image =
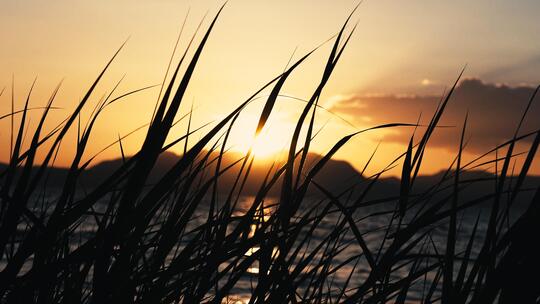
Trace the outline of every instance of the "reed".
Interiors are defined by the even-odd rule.
[[[78,104],[62,123],[48,132],[43,129],[60,87],[56,87],[43,108],[30,108],[31,89],[22,109],[0,117],[7,120],[20,115],[20,123],[12,129],[13,142],[10,160],[0,175],[0,298],[2,303],[225,303],[241,297],[246,303],[283,303],[287,302],[330,303],[434,302],[451,303],[531,303],[539,297],[540,289],[533,278],[540,272],[538,246],[530,246],[531,232],[540,230],[540,187],[517,219],[509,219],[509,212],[522,192],[532,190],[523,187],[540,142],[540,130],[523,135],[519,127],[526,118],[527,106],[513,138],[466,165],[462,159],[468,119],[463,123],[462,138],[455,160],[437,183],[420,191],[415,187],[425,151],[461,76],[456,81],[425,128],[412,124],[396,123],[372,127],[343,137],[312,166],[306,161],[314,135],[314,120],[321,95],[356,26],[349,27],[351,15],[336,35],[319,83],[299,116],[285,161],[270,168],[257,193],[242,212],[238,212],[244,186],[251,173],[254,157],[251,151],[231,163],[224,162],[229,135],[239,114],[266,89],[271,89],[256,127],[256,135],[264,127],[287,80],[315,50],[308,53],[266,84],[196,140],[191,136],[202,129],[192,130],[166,144],[171,128],[180,120],[191,119],[190,113],[181,116],[179,111],[192,76],[222,11],[222,6],[197,45],[191,41],[163,87],[157,104],[140,149],[130,157],[124,155],[121,138],[114,142],[122,152],[123,164],[96,187],[87,192],[80,191],[80,180],[94,158],[82,161],[96,121],[109,105],[144,88],[112,98],[113,92],[98,104],[84,127],[78,125],[79,115],[122,47],[114,54]],[[362,183],[336,194],[317,182],[316,178],[334,154],[352,138],[376,128],[418,127],[406,150],[382,171],[364,179]],[[74,128],[79,128],[77,148],[60,192],[53,196],[47,194],[48,177],[65,135]],[[483,193],[473,200],[466,200],[459,194],[473,184],[486,181],[466,180],[463,175],[480,164],[503,165],[487,182],[494,183],[493,192]],[[370,193],[384,172],[395,166],[403,166],[399,194],[370,200]],[[156,183],[148,184],[148,178],[159,157],[170,148],[184,144],[184,153]],[[516,145],[530,138],[526,159],[515,179],[510,170]],[[461,229],[463,214],[479,211],[488,217],[486,229],[479,229],[480,214],[470,230]],[[218,189],[219,181],[229,172],[235,173],[235,182],[227,189]],[[39,110],[41,114],[35,129],[27,130],[27,118]],[[268,204],[272,187],[281,189],[276,203]],[[443,241],[434,240],[433,232],[443,230],[446,237]],[[308,188],[319,191],[319,200],[307,196]],[[494,151],[506,151],[505,157],[488,159]],[[22,143],[25,132],[32,135],[27,149]],[[38,152],[46,156],[41,163],[35,163]],[[377,227],[369,227],[370,222],[385,223]],[[466,240],[464,248],[457,246],[458,240]],[[385,211],[370,212],[375,205]],[[240,286],[248,279],[250,288]]]

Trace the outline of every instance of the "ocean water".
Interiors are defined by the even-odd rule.
[[[350,258],[362,254],[362,250],[358,244],[352,231],[345,226],[345,230],[337,236],[342,249],[333,259],[329,269],[340,266],[337,271],[332,271],[326,279],[327,288],[336,295],[340,293],[348,280],[348,290],[359,286],[365,281],[371,270],[364,256],[350,262]],[[391,213],[395,208],[396,202],[386,203],[360,207],[353,215],[353,219],[371,251],[375,254],[381,248],[386,248],[391,240],[383,243],[386,233],[397,231],[398,219],[392,219]],[[463,252],[467,245],[477,218],[479,215],[479,222],[474,245],[472,251],[472,258],[478,254],[486,230],[490,210],[484,206],[467,209],[458,214],[458,231],[456,247],[456,253]],[[437,262],[437,254],[444,254],[448,229],[448,221],[444,220],[418,232],[417,237],[425,234],[422,239],[410,253],[426,254],[425,265]],[[226,298],[224,302],[233,303],[246,303],[257,284],[259,273],[258,265],[256,261],[249,268],[246,274],[242,276],[232,290],[232,295]],[[343,214],[334,208],[320,222],[309,241],[309,245],[302,249],[303,254],[308,255],[332,233],[343,218]],[[73,233],[71,248],[75,249],[82,243],[93,236],[96,231],[96,226],[90,214],[86,220],[81,222]],[[435,276],[436,271],[432,271],[418,279],[417,283],[413,284],[408,295],[408,301],[412,303],[419,302],[430,287],[431,283]],[[194,229],[207,221],[208,204],[201,204],[195,212],[186,230]],[[308,211],[317,214],[321,212],[324,204],[317,206],[318,199],[313,198],[305,201],[298,210],[296,220]],[[396,281],[407,277],[411,268],[404,260],[395,266],[390,281]],[[240,199],[234,212],[234,216],[242,216],[251,205],[254,198],[246,195]],[[317,253],[312,261],[301,274],[307,274],[318,266],[318,261],[322,258],[323,250]],[[260,221],[264,222],[276,210],[272,206],[259,210]],[[311,291],[305,289],[306,283],[298,285],[297,292],[300,296]],[[417,209],[413,208],[403,220],[401,225],[405,225]],[[98,204],[93,211],[99,213],[105,210],[106,204]],[[274,205],[277,201],[271,198],[266,198],[264,204],[266,206]],[[256,252],[260,248],[254,247],[243,253],[247,256]],[[178,244],[176,249],[181,250],[188,239],[186,238]],[[31,258],[23,268],[22,274],[31,267]],[[22,224],[19,228],[19,234],[24,235],[27,230]],[[307,225],[297,239],[301,239],[309,228]],[[257,225],[252,225],[250,236],[257,231]],[[229,265],[223,262],[219,270],[225,269]],[[456,273],[460,266],[460,260],[455,265]],[[5,261],[1,261],[0,269],[4,269]],[[43,206],[35,205],[33,209],[38,210]],[[292,269],[297,265],[293,262]]]
[[[336,295],[340,293],[344,286],[348,283],[347,289],[352,289],[360,286],[366,279],[371,271],[370,267],[365,258],[360,256],[357,264],[350,258],[363,253],[351,229],[345,229],[343,233],[339,234],[339,244],[344,248],[333,258],[330,268],[340,268],[326,278],[328,290]],[[382,253],[386,249],[391,241],[387,239],[383,245],[385,234],[395,232],[398,224],[398,219],[392,219],[392,212],[396,206],[395,202],[361,207],[354,213],[353,218],[367,245],[372,253],[377,253],[382,246]],[[471,257],[477,257],[486,232],[490,209],[484,206],[468,209],[458,214],[458,233],[454,252],[459,253],[464,251],[469,241],[477,219],[478,225]],[[433,255],[425,258],[425,265],[439,261],[438,255],[444,255],[448,231],[448,220],[443,220],[419,231],[415,237],[423,235],[422,239],[410,253],[416,254]],[[256,261],[248,270],[248,274],[242,277],[232,291],[233,295],[226,300],[227,303],[248,303],[250,296],[257,284],[259,271]],[[344,216],[334,208],[332,212],[325,216],[315,230],[307,248],[303,249],[306,255],[310,253],[334,231]],[[436,274],[436,270],[427,273],[411,286],[407,300],[410,303],[420,302],[428,291]],[[395,265],[390,281],[396,281],[407,277],[411,268],[404,260]],[[308,211],[316,214],[323,209],[324,204],[314,208],[319,199],[304,202],[297,212],[299,217]],[[241,216],[251,205],[253,197],[245,197],[240,200],[236,214]],[[306,274],[316,267],[323,254],[321,249],[302,274]],[[297,290],[297,294],[311,291],[304,288],[306,284],[300,284]],[[274,208],[268,208],[264,210],[265,218],[273,212]],[[455,264],[455,270],[456,276],[462,261],[458,260]],[[277,200],[268,198],[265,205],[273,205]],[[405,216],[401,225],[405,225],[412,216]],[[253,248],[245,254],[251,254],[259,248]],[[205,211],[202,207],[200,219],[204,218]],[[409,213],[414,214],[417,209],[413,208]],[[438,288],[433,298],[437,298]],[[294,262],[290,271],[297,265]],[[253,225],[252,230],[256,230],[257,226]],[[301,233],[298,239],[305,235]],[[388,229],[389,225],[393,227]]]

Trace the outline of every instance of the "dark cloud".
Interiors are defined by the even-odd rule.
[[[480,152],[490,148],[511,138],[528,101],[533,94],[534,88],[530,87],[513,87],[485,83],[477,79],[468,79],[461,82],[455,91],[441,120],[441,125],[457,126],[452,128],[439,128],[431,143],[436,146],[455,149],[459,141],[460,131],[466,113],[469,111],[468,136],[472,136],[468,147],[469,151]],[[416,122],[422,112],[421,122],[427,124],[437,107],[442,96],[399,96],[395,95],[379,96],[357,96],[339,100],[332,107],[333,111],[352,117],[355,121],[364,123],[368,121],[372,125],[394,122]],[[540,96],[531,108],[523,128],[524,132],[540,128]],[[386,135],[385,141],[408,142],[411,133],[401,130],[399,134]]]

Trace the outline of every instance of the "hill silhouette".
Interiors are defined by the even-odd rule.
[[[369,185],[370,189],[369,195],[364,198],[368,200],[386,199],[399,196],[400,180],[394,177],[385,177],[370,185],[370,180],[359,173],[352,165],[345,161],[330,159],[313,180],[336,196],[349,189],[353,189],[353,196],[358,196]],[[492,192],[496,176],[484,171],[469,171],[461,173],[460,197],[464,200],[470,200]],[[124,159],[118,158],[100,162],[87,169],[82,173],[80,186],[86,189],[92,189],[97,186],[122,165]],[[243,188],[243,195],[255,195],[261,186],[269,169],[275,170],[284,162],[275,162],[272,168],[272,161],[256,159],[252,165],[249,176]],[[242,163],[240,153],[229,152],[223,155],[221,169],[238,162],[220,177],[218,187],[218,192],[227,193],[234,183]],[[147,184],[152,184],[158,181],[182,156],[170,152],[164,152],[159,158],[147,179]],[[431,175],[421,175],[417,177],[412,192],[420,193],[439,183],[444,178],[445,172],[441,172]],[[49,168],[47,187],[62,187],[66,177],[68,168]],[[208,159],[205,169],[200,175],[200,179],[214,175],[217,153],[212,153]],[[452,178],[446,178],[445,182],[439,185],[440,190],[436,197],[443,198],[451,192]],[[307,157],[304,172],[308,170],[320,159],[321,155],[309,153]],[[540,185],[540,177],[529,175],[524,186],[531,188]],[[275,187],[271,189],[269,194],[274,196],[279,195],[279,186],[282,182],[278,180]],[[316,196],[322,193],[314,187],[310,186],[308,190],[308,195]],[[533,194],[525,190],[522,198],[530,198]],[[4,170],[6,164],[0,164],[0,172]]]
[[[335,193],[342,191],[362,181],[363,177],[347,161],[335,160],[331,159],[323,168],[315,179],[318,184]],[[266,160],[259,160],[255,159],[251,168],[249,176],[244,187],[244,194],[253,196],[263,183],[265,177],[270,169],[275,170],[283,162],[276,162],[272,168],[272,161]],[[122,164],[123,159],[114,159],[99,163],[86,170],[83,177],[86,186],[93,187],[109,175]],[[165,152],[160,156],[148,178],[147,183],[153,183],[158,181],[161,176],[171,168],[181,157],[171,152]],[[218,189],[222,192],[228,191],[233,185],[243,161],[240,161],[224,173],[220,179]],[[230,152],[224,154],[222,161],[221,168],[222,169],[241,159],[242,155],[238,153]],[[216,168],[216,163],[217,153],[213,153],[210,157],[204,171],[201,175],[212,175]],[[309,153],[306,159],[306,165],[308,169],[322,156],[313,153]],[[271,190],[271,194],[277,194],[278,189],[276,188]],[[310,193],[314,194],[313,188]]]

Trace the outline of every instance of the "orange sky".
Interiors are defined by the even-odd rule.
[[[540,42],[537,38],[540,26],[535,20],[540,4],[532,0],[513,5],[506,1],[409,1],[405,4],[389,1],[365,1],[353,18],[360,23],[323,95],[322,104],[354,124],[356,129],[322,110],[317,118],[317,128],[324,126],[313,147],[314,151],[324,153],[341,137],[356,130],[397,119],[414,124],[420,111],[427,118],[433,109],[419,100],[441,95],[454,80],[462,66],[468,62],[465,78],[477,78],[484,91],[498,89],[509,96],[496,108],[503,114],[508,107],[514,115],[527,101],[514,98],[513,87],[521,87],[526,91],[540,80]],[[5,89],[0,99],[0,115],[10,112],[11,86],[14,76],[16,109],[21,109],[32,80],[37,76],[37,83],[30,106],[43,106],[58,81],[65,79],[55,105],[64,109],[55,110],[48,128],[61,121],[77,103],[117,47],[129,36],[129,41],[96,91],[82,121],[87,118],[94,104],[125,74],[119,93],[150,85],[161,83],[176,37],[186,13],[190,11],[181,46],[185,45],[206,12],[212,17],[221,3],[217,1],[129,1],[125,0],[111,1],[26,1],[6,0],[0,12],[1,41],[0,54],[0,90]],[[194,102],[194,125],[198,126],[221,118],[267,81],[282,72],[294,50],[296,59],[335,34],[357,1],[261,1],[235,0],[229,2],[215,28],[198,66],[181,110],[184,114]],[[126,134],[149,120],[159,89],[153,89],[128,98],[108,109],[98,121],[87,157],[91,156],[121,135]],[[380,170],[406,147],[404,140],[412,130],[400,129],[369,133],[356,138],[336,155],[361,168],[377,144],[382,142],[370,173]],[[514,126],[508,116],[505,124],[491,118],[486,120],[484,113],[493,109],[490,103],[470,97],[490,96],[465,92],[445,121],[451,125],[460,125],[465,108],[474,110],[479,129],[488,131],[476,135],[483,146],[473,146],[467,156],[471,157],[492,144],[483,140],[489,135],[489,123],[506,130]],[[282,97],[278,102],[263,136],[265,149],[285,146],[303,103]],[[281,93],[307,99],[320,77],[331,44],[326,44],[293,74]],[[262,97],[241,116],[232,137],[233,149],[246,149],[245,142],[253,132],[264,101]],[[425,173],[431,173],[447,166],[454,154],[453,145],[443,143],[452,136],[441,135],[426,158]],[[7,160],[9,149],[9,119],[0,120],[1,160]],[[68,165],[75,143],[75,131],[63,143],[58,165]],[[142,130],[124,141],[128,153],[137,149],[144,135]],[[119,149],[115,147],[101,154],[100,159],[119,157]],[[186,124],[179,124],[173,131],[173,137],[185,133]],[[34,125],[40,112],[36,111],[30,124]],[[508,84],[510,90],[501,89],[500,83]],[[410,103],[403,103],[402,96],[409,96]],[[540,166],[535,164],[535,173],[540,173]],[[202,27],[208,26],[208,17]]]

